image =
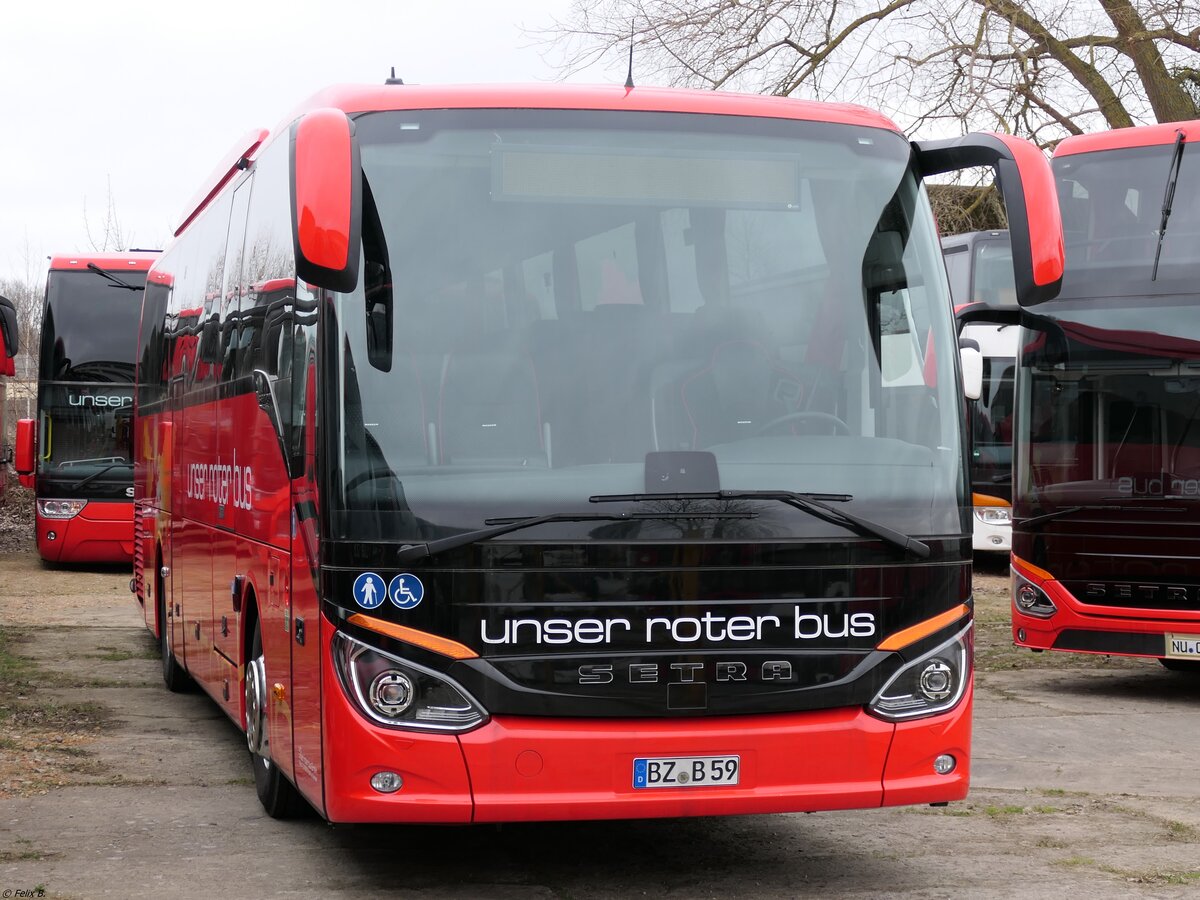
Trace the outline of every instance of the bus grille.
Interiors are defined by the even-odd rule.
[[[142,513],[140,509],[135,512],[134,520],[133,571],[134,592],[139,599],[144,597],[144,580],[143,576],[145,528]]]

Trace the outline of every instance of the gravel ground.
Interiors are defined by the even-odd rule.
[[[0,474],[0,479],[8,479],[5,491],[0,499],[0,554],[23,552],[34,550],[33,523],[34,499],[33,493],[20,486],[6,468]]]
[[[632,896],[789,898],[794,896],[1031,897],[1055,900],[1068,893],[1101,898],[1195,896],[1200,884],[1200,787],[1194,777],[1200,734],[1200,680],[1163,671],[1152,661],[1016,651],[1009,638],[1006,564],[1000,559],[978,559],[975,580],[978,658],[972,793],[946,809],[906,808],[806,815],[456,828],[329,826],[319,821],[277,822],[265,817],[254,795],[243,737],[213,703],[201,694],[171,695],[162,687],[156,648],[128,591],[128,571],[44,567],[33,548],[21,494],[0,508],[0,892],[38,889],[53,898],[267,896],[624,898]]]

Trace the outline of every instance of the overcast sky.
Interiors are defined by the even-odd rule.
[[[569,0],[323,0],[207,0],[203,3],[57,0],[4,3],[0,34],[0,277],[40,277],[47,254],[90,250],[84,212],[96,242],[101,239],[109,186],[121,228],[140,247],[162,247],[190,198],[236,141],[254,127],[271,127],[296,104],[327,84],[382,82],[392,65],[407,82],[437,83],[554,81],[553,59],[521,31],[545,27],[568,11]],[[608,80],[603,71],[576,80]]]

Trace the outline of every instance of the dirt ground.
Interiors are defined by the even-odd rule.
[[[97,897],[327,896],[600,898],[638,896],[704,897],[881,896],[1179,897],[1195,895],[1200,884],[1200,680],[1164,671],[1153,662],[1016,651],[1007,627],[1007,579],[1003,563],[982,560],[975,580],[978,658],[973,787],[969,800],[942,809],[916,808],[734,818],[450,828],[330,826],[314,819],[285,823],[266,818],[255,797],[242,736],[203,695],[171,695],[162,687],[155,644],[141,625],[124,570],[46,569],[23,542],[0,543],[0,896]]]

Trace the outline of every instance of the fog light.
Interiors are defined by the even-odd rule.
[[[940,775],[948,775],[956,768],[956,761],[955,757],[949,754],[942,754],[937,757],[934,762],[934,768],[936,773]]]
[[[52,541],[56,540],[57,535],[54,531],[49,531],[46,536],[48,541]]]
[[[1026,642],[1026,633],[1023,628],[1019,628],[1017,632],[1017,639],[1022,642]]]
[[[394,772],[385,771],[377,773],[371,777],[370,782],[371,786],[377,791],[381,793],[393,793],[399,790],[403,785],[403,781],[400,775]]]
[[[925,666],[919,677],[919,686],[922,694],[931,701],[937,701],[942,700],[949,696],[953,688],[953,672],[946,662],[940,659],[935,659]]]

